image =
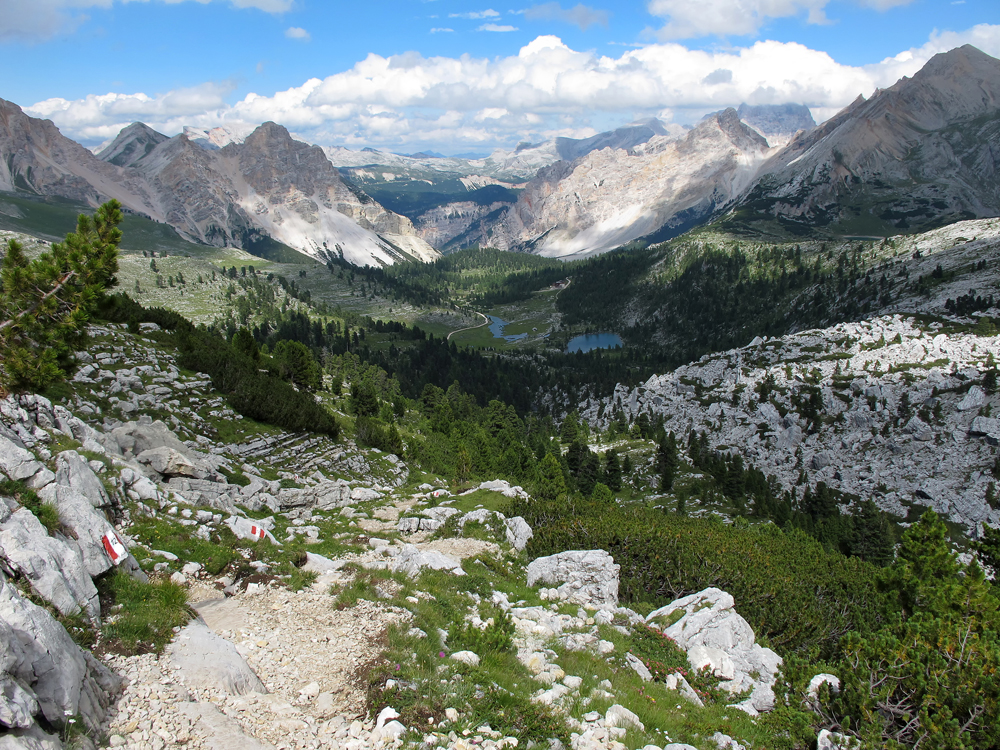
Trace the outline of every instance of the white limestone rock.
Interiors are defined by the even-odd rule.
[[[56,459],[56,473],[54,479],[55,483],[67,486],[73,489],[88,500],[95,507],[104,507],[112,503],[103,484],[91,467],[88,461],[75,450],[68,450],[59,453]]]
[[[962,412],[980,408],[986,405],[987,401],[987,397],[985,392],[979,385],[973,385],[956,408]]]
[[[416,577],[421,569],[426,567],[435,570],[446,570],[455,575],[466,575],[461,565],[460,561],[435,550],[421,550],[413,545],[407,544],[402,546],[400,553],[391,564],[391,569],[396,572],[403,572],[412,577]]]
[[[627,665],[645,682],[652,681],[653,677],[649,670],[643,662],[631,653],[626,653],[625,658]]]
[[[678,600],[649,614],[646,619],[647,623],[660,630],[687,652],[689,662],[695,670],[706,667],[723,680],[721,687],[734,694],[749,690],[752,694],[745,703],[755,711],[770,711],[774,706],[773,686],[782,661],[776,653],[757,644],[752,628],[734,609],[734,601],[731,595],[716,588],[710,588]],[[678,612],[683,612],[680,618],[673,622]]]
[[[205,477],[204,473],[196,468],[193,462],[182,453],[172,448],[165,446],[161,446],[143,451],[136,456],[136,460],[140,463],[149,466],[152,470],[165,477],[179,476],[200,479]]]
[[[820,731],[817,737],[817,750],[861,750],[861,744],[857,739],[841,733],[831,732],[825,729]]]
[[[574,603],[602,608],[617,608],[620,565],[615,564],[611,555],[602,550],[574,550],[539,558],[530,563],[527,569],[527,584],[533,586],[542,583],[552,586],[559,584],[556,590],[561,598]]]
[[[233,644],[213,633],[203,621],[199,619],[193,621],[183,628],[167,648],[167,655],[172,667],[180,673],[186,685],[201,689],[216,689],[232,695],[244,695],[251,692],[260,693],[268,692],[255,673],[239,653]]]
[[[623,727],[621,728],[635,727],[641,731],[645,731],[645,727],[637,715],[628,709],[618,704],[613,704],[607,711],[605,717],[605,723],[607,727]]]
[[[471,666],[477,666],[480,662],[480,658],[476,653],[466,650],[452,653],[450,658],[461,663]]]
[[[82,610],[89,619],[97,621],[101,615],[98,593],[87,570],[80,549],[74,544],[49,536],[41,522],[26,508],[12,509],[13,502],[0,498],[0,555],[9,569],[16,571],[25,578],[37,594],[50,603],[62,614],[69,615]]]
[[[95,730],[100,726],[121,684],[120,678],[105,667],[88,652],[76,645],[63,627],[45,610],[24,599],[0,574],[0,635],[5,645],[0,646],[0,675],[4,676],[7,686],[16,683],[24,693],[31,693],[35,703],[21,701],[21,725],[24,729],[23,711],[32,709],[54,726],[61,726],[67,716],[79,716],[88,729]]]

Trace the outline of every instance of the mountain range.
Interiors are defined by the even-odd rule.
[[[56,196],[92,206],[115,197],[129,210],[172,226],[184,238],[211,245],[253,249],[272,240],[317,258],[336,254],[357,265],[389,264],[404,259],[432,260],[439,254],[417,235],[409,219],[387,210],[356,187],[345,182],[320,149],[293,139],[284,127],[265,122],[244,139],[207,150],[183,133],[170,139],[139,122],[129,126],[96,155],[62,135],[50,121],[31,118],[10,102],[0,100],[0,190],[19,190],[43,196]]]
[[[922,230],[964,219],[994,217],[1000,212],[1000,62],[969,45],[933,57],[917,74],[855,102],[818,127],[805,105],[747,105],[710,114],[690,129],[649,119],[585,139],[558,138],[475,159],[314,146],[296,139],[282,126],[268,122],[252,131],[188,128],[172,139],[136,122],[93,153],[60,134],[52,122],[29,117],[14,104],[0,100],[0,190],[29,192],[94,205],[112,196],[130,210],[168,224],[189,240],[220,246],[235,245],[254,252],[274,241],[321,259],[336,254],[357,265],[383,265],[406,259],[432,260],[445,251],[478,244],[563,258],[597,254],[634,241],[659,242],[715,218],[734,231],[784,235],[877,235]]]

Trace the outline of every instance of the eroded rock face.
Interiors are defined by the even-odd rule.
[[[96,730],[104,719],[108,708],[121,685],[120,679],[85,651],[75,644],[62,626],[45,610],[24,599],[0,573],[0,686],[0,723],[26,730],[35,729],[37,717],[42,717],[53,726],[61,726],[67,716],[79,716],[89,730]]]
[[[530,587],[542,583],[556,587],[559,597],[568,601],[600,608],[617,608],[620,565],[615,564],[610,554],[602,550],[576,550],[539,558],[531,562],[527,569],[527,582]]]
[[[257,676],[239,653],[233,644],[212,632],[204,622],[199,619],[191,622],[180,631],[168,647],[167,652],[172,666],[180,672],[187,686],[204,689],[219,689],[233,695],[243,695],[251,692],[266,693],[266,689]]]
[[[686,135],[658,135],[631,150],[607,148],[590,152],[575,161],[559,162],[540,171],[520,195],[517,203],[474,239],[502,249],[528,248],[542,256],[559,257],[603,252],[637,238],[676,227],[678,234],[689,224],[705,219],[719,206],[737,196],[749,186],[770,150],[767,140],[740,121],[734,109],[709,116]]]
[[[112,502],[105,488],[84,457],[74,450],[60,452],[56,459],[56,466],[55,483],[70,487],[75,490],[89,501],[95,507],[103,507],[108,505]]]
[[[773,651],[756,644],[754,632],[747,621],[735,611],[733,597],[720,589],[709,588],[653,611],[645,618],[648,624],[660,630],[686,652],[692,668],[696,670],[706,667],[723,680],[721,687],[734,694],[748,690],[752,691],[749,698],[736,706],[752,714],[773,709],[775,697],[773,687],[782,659]]]
[[[92,621],[100,618],[100,608],[97,590],[92,581],[82,554],[77,546],[65,540],[51,537],[43,525],[28,509],[17,506],[13,501],[0,497],[0,566],[25,578],[37,594],[50,603],[62,614],[69,615],[82,610]]]

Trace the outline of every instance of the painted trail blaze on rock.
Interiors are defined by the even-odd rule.
[[[262,540],[266,533],[265,529],[256,525],[251,525],[250,530],[250,534]]]
[[[115,531],[112,529],[106,532],[102,538],[103,547],[114,565],[120,565],[128,556],[127,550]]]

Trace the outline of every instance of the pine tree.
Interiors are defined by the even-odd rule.
[[[851,666],[839,675],[843,681],[840,694],[832,703],[835,715],[862,739],[866,747],[920,747],[940,749],[963,748],[982,750],[996,747],[1000,737],[1000,688],[995,677],[1000,670],[1000,645],[995,637],[1000,625],[998,601],[978,564],[962,565],[948,543],[945,525],[937,514],[929,510],[904,533],[899,556],[881,577],[880,586],[896,598],[897,613],[887,619],[881,630],[870,634],[848,633],[841,643],[843,661]]]
[[[571,411],[562,422],[560,437],[563,443],[570,444],[577,440],[579,433],[579,425],[576,411]]]
[[[121,233],[117,226],[122,220],[121,205],[113,199],[98,208],[93,218],[79,215],[76,230],[37,259],[29,262],[17,240],[8,240],[0,281],[0,390],[40,389],[65,377],[74,350],[80,348],[86,337],[86,325],[107,289],[115,285],[118,262],[117,254]]]
[[[591,496],[592,501],[602,503],[610,503],[614,501],[614,494],[608,486],[598,481],[594,486]]]
[[[610,449],[604,453],[605,462],[604,475],[605,482],[610,489],[616,492],[620,491],[622,484],[622,470],[615,449]]]
[[[592,493],[594,488],[601,477],[600,466],[600,460],[598,456],[590,450],[586,450],[581,461],[577,482],[579,491],[584,495],[588,496]]]
[[[672,488],[675,477],[680,464],[675,435],[672,431],[662,437],[659,444],[657,454],[657,468],[660,478],[660,491],[669,492]]]
[[[625,477],[630,479],[634,471],[634,465],[630,454],[626,452],[622,459],[622,475]]]
[[[861,504],[853,518],[854,536],[851,546],[851,554],[876,565],[883,566],[891,562],[893,558],[894,541],[890,522],[884,512],[880,511],[872,500],[868,499]]]
[[[547,453],[539,465],[539,478],[538,487],[535,493],[535,497],[540,500],[553,501],[566,494],[567,490],[562,466],[553,454]]]

